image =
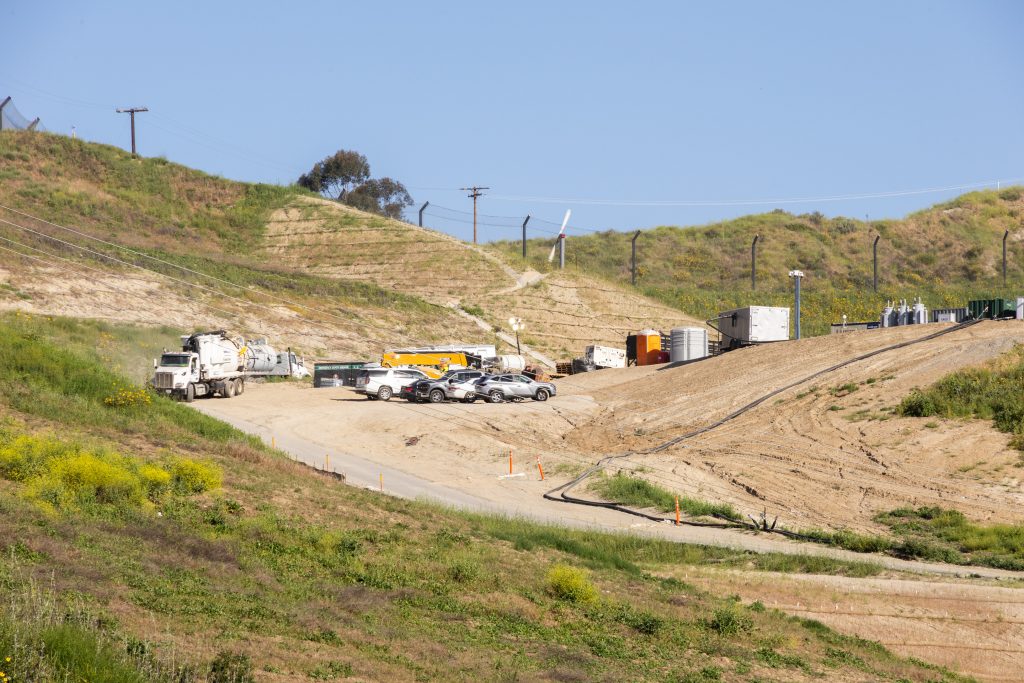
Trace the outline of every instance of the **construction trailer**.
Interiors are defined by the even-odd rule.
[[[789,307],[749,306],[719,313],[716,319],[708,322],[719,324],[717,328],[721,335],[721,347],[723,351],[749,345],[785,341],[790,338],[790,311]]]
[[[359,373],[368,363],[364,361],[327,361],[314,363],[313,384],[314,388],[331,387],[355,387],[356,379]]]
[[[625,349],[621,349],[597,345],[590,345],[585,348],[584,360],[587,365],[591,365],[597,368],[625,368],[627,362]]]

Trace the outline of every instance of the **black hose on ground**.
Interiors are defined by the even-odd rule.
[[[710,424],[675,437],[648,449],[605,457],[574,479],[545,493],[543,498],[553,501],[609,509],[660,523],[666,522],[675,523],[675,519],[647,513],[627,507],[619,503],[584,499],[568,494],[609,462],[663,451],[677,444],[713,430],[739,417],[779,394],[826,374],[881,354],[927,341],[967,328],[981,322],[979,318],[966,321],[949,328],[912,340],[898,343],[857,356],[811,374],[762,396]],[[741,523],[718,515],[712,515],[724,521],[718,522],[705,522],[681,519],[679,523],[690,526],[736,529],[756,530],[777,534],[794,539],[811,541],[818,540],[811,536],[783,529],[777,529],[773,526]]]

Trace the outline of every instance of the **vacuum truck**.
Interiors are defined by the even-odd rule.
[[[178,352],[164,352],[159,360],[154,360],[155,371],[152,383],[153,389],[189,403],[196,397],[219,395],[227,399],[243,392],[246,378],[278,376],[301,378],[311,376],[301,360],[291,350],[279,354],[264,340],[245,340],[240,337],[232,337],[222,330],[210,332],[199,332],[189,335],[182,335],[182,350]]]

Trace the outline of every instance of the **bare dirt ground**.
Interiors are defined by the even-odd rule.
[[[676,578],[716,591],[739,595],[745,602],[760,601],[768,608],[774,608],[799,617],[815,619],[842,633],[876,641],[894,652],[944,666],[984,681],[1020,681],[1020,668],[1024,663],[1024,591],[1018,588],[947,579],[929,579],[912,576],[860,578],[724,570],[707,567],[689,567],[675,574]]]

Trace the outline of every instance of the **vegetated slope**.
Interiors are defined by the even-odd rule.
[[[0,134],[0,203],[16,211],[0,209],[0,237],[0,249],[14,249],[35,258],[7,259],[0,274],[0,307],[141,322],[166,322],[188,330],[200,327],[228,327],[250,335],[262,335],[315,356],[375,357],[384,347],[462,341],[497,343],[509,349],[505,322],[511,315],[524,318],[538,352],[569,358],[581,354],[586,343],[603,342],[623,346],[625,334],[648,315],[670,327],[677,319],[672,310],[628,289],[586,278],[560,277],[549,300],[537,300],[543,289],[531,289],[529,303],[512,293],[540,277],[533,271],[519,273],[491,252],[437,232],[359,211],[312,195],[300,189],[239,183],[210,176],[161,159],[137,159],[119,149],[53,135],[6,131]],[[159,272],[158,276],[56,243],[36,233],[54,236]],[[90,241],[45,223],[49,220],[140,251],[142,255]],[[452,309],[460,307],[494,326],[490,328]],[[176,266],[214,275],[222,281],[211,281]]]
[[[0,353],[7,358],[0,401],[0,578],[6,594],[0,619],[0,649],[11,656],[3,668],[16,681],[36,677],[144,681],[198,681],[211,674],[211,664],[268,681],[348,677],[397,680],[478,680],[509,676],[542,680],[758,680],[783,672],[788,679],[960,680],[947,671],[895,657],[871,642],[841,636],[822,626],[694,589],[681,581],[656,578],[644,570],[708,562],[759,568],[782,567],[778,559],[546,527],[505,519],[461,515],[429,505],[355,489],[284,459],[282,454],[180,404],[141,392],[109,367],[124,346],[159,343],[159,338],[130,327],[8,314],[0,317]],[[784,566],[844,571],[843,565],[797,559]]]
[[[1024,208],[1024,188],[1012,187],[996,191],[976,191],[897,220],[864,221],[841,217],[829,219],[818,213],[796,215],[780,210],[697,227],[661,227],[642,231],[638,241],[638,290],[707,320],[721,310],[751,304],[792,306],[791,269],[803,269],[803,331],[812,334],[826,334],[830,322],[839,322],[844,313],[853,320],[876,320],[887,299],[923,297],[929,307],[964,306],[968,297],[988,297],[1024,293],[1024,232],[1020,229]],[[622,282],[630,281],[630,233],[611,231],[567,238],[568,264],[580,270]],[[542,271],[549,268],[543,256],[551,240],[531,240],[529,265]],[[1010,231],[1008,242],[1008,291],[1003,292],[1001,276],[1001,240],[1006,230]],[[872,241],[879,234],[879,293],[872,292]],[[751,292],[751,243],[759,235],[757,292]],[[520,249],[519,242],[498,242],[491,246],[514,262]]]
[[[1018,522],[1023,495],[1020,454],[1009,446],[1010,438],[985,422],[933,421],[894,417],[895,406],[914,388],[936,380],[955,369],[982,363],[1024,342],[1024,322],[985,322],[932,340],[877,355],[788,390],[717,429],[659,452],[613,462],[669,489],[705,501],[731,504],[740,511],[765,510],[790,529],[817,527],[888,533],[888,526],[874,516],[901,507],[952,507],[978,522]],[[609,374],[601,387],[603,373],[596,373],[586,390],[605,410],[580,423],[565,437],[569,446],[583,452],[621,453],[649,448],[721,418],[755,399],[841,361],[943,329],[939,325],[852,333],[745,349],[689,365],[651,372]]]

